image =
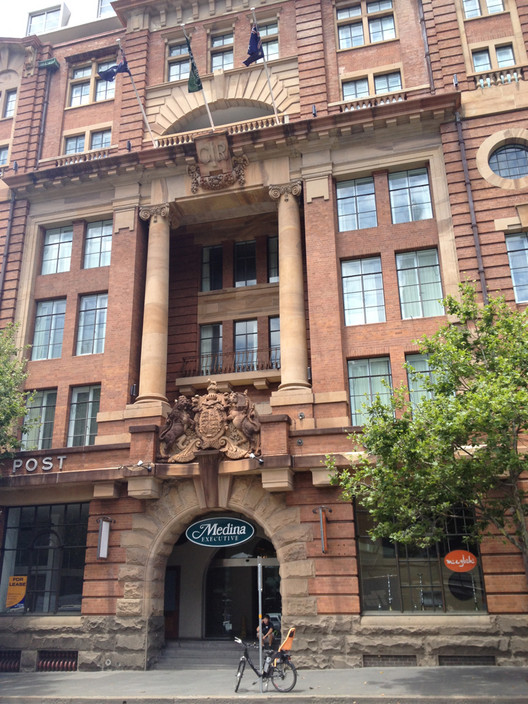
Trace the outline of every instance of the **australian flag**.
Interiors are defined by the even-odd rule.
[[[121,62],[112,66],[106,69],[99,71],[98,76],[102,79],[109,82],[113,82],[117,73],[126,73],[130,74],[126,59],[124,57]]]
[[[254,62],[264,57],[261,39],[256,25],[254,25],[251,31],[248,50],[248,57],[243,63],[247,66]]]

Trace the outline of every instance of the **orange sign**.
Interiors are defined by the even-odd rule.
[[[11,576],[9,578],[6,602],[6,608],[14,610],[24,608],[24,600],[26,592],[27,582],[27,576]]]
[[[473,569],[477,564],[477,558],[471,552],[464,550],[453,550],[444,557],[444,565],[450,570],[456,572],[467,572]]]

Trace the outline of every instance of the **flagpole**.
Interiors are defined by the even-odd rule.
[[[202,84],[201,91],[203,95],[204,102],[206,109],[210,122],[211,128],[214,133],[215,127],[206,96],[205,91]],[[182,29],[185,37],[190,46],[190,39],[187,34],[185,30],[185,25],[181,24]]]
[[[134,79],[130,71],[128,71],[131,81],[133,89],[135,93],[142,116],[146,127],[148,131],[152,141],[154,147],[158,147],[155,140],[151,129],[139,95],[135,84]],[[125,54],[121,46],[121,40],[117,39],[122,56],[125,58]]]
[[[279,121],[277,109],[272,88],[269,71],[265,55],[264,48],[262,51],[263,56],[262,56],[264,64],[267,80],[274,111],[276,123],[278,126]],[[254,26],[258,29],[258,25],[255,13],[255,8],[252,6],[251,10],[253,18]]]

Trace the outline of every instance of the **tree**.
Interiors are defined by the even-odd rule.
[[[17,437],[17,430],[20,426],[20,421],[24,417],[29,396],[28,392],[23,391],[23,383],[27,376],[25,361],[19,357],[19,351],[16,346],[15,337],[16,329],[14,325],[9,325],[0,332],[0,458],[10,456],[20,443]]]
[[[344,500],[355,499],[368,510],[373,519],[372,538],[385,538],[426,548],[442,537],[445,522],[457,505],[474,507],[476,519],[471,538],[479,540],[493,528],[503,539],[512,542],[523,556],[525,571],[528,578],[528,542],[526,493],[523,488],[528,482],[528,389],[528,312],[511,309],[502,296],[493,298],[483,307],[478,306],[476,290],[469,284],[461,284],[459,298],[448,296],[444,301],[446,313],[454,318],[433,335],[419,339],[420,351],[428,356],[431,375],[420,375],[423,392],[420,402],[411,405],[405,385],[395,390],[389,402],[378,397],[366,407],[366,421],[362,433],[350,436],[357,449],[363,450],[358,461],[345,468],[336,468],[336,458],[328,456],[325,464],[333,473],[333,483],[341,487]]]

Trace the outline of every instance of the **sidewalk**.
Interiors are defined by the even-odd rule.
[[[240,700],[245,704],[269,700],[277,704],[292,702],[296,704],[442,704],[450,702],[461,704],[528,704],[528,668],[494,667],[457,667],[371,668],[332,670],[301,670],[295,689],[286,695],[271,690],[261,695],[257,678],[246,670],[238,694],[234,693],[236,662],[232,669],[160,671],[120,671],[61,673],[18,673],[0,674],[0,704],[91,704],[102,702],[117,704],[180,704],[185,701],[209,704],[225,704]]]

